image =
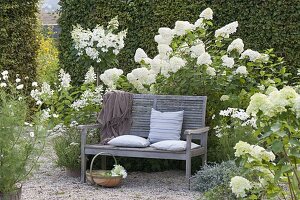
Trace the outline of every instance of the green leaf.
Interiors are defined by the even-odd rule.
[[[271,147],[272,151],[274,151],[276,153],[283,151],[283,145],[282,141],[278,140],[275,140],[272,145]]]

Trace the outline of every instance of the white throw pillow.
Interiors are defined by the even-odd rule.
[[[167,140],[163,141],[151,144],[150,146],[156,149],[170,151],[182,151],[186,150],[186,141],[176,140]],[[200,145],[193,143],[191,143],[191,149],[193,149],[199,147]]]
[[[123,136],[119,136],[109,141],[108,144],[113,146],[126,147],[140,147],[140,148],[144,147],[148,147],[150,144],[149,140],[142,137],[137,136],[133,135],[121,135]]]
[[[151,112],[150,127],[149,137],[150,143],[153,143],[165,140],[180,140],[181,131],[182,127],[183,119],[183,115],[184,111],[170,112],[164,112],[156,111],[156,110],[152,108]]]

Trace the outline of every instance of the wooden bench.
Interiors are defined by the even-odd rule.
[[[92,144],[86,144],[86,138],[88,129],[100,128],[100,124],[90,125],[81,125],[78,127],[82,130],[81,139],[81,183],[85,182],[86,160],[86,155],[94,155],[100,152],[104,152],[112,154],[115,156],[132,157],[147,158],[166,159],[185,160],[186,164],[186,178],[190,179],[191,173],[191,158],[197,156],[201,155],[203,166],[206,162],[207,158],[207,136],[209,128],[205,126],[205,117],[207,96],[185,96],[165,95],[134,94],[133,99],[132,115],[133,121],[130,133],[131,135],[135,135],[147,138],[149,133],[150,125],[151,107],[159,111],[166,112],[179,111],[184,110],[184,117],[182,129],[182,139],[186,139],[187,143],[186,150],[184,151],[173,152],[169,151],[157,150],[151,147],[143,148],[134,148],[116,147],[108,145]],[[199,139],[201,146],[193,149],[191,149],[191,139]]]

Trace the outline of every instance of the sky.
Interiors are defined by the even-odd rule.
[[[59,0],[43,0],[43,2],[41,6],[41,9],[47,12],[51,12],[57,10],[59,8],[58,3]]]

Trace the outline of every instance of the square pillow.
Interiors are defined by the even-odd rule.
[[[151,112],[150,127],[149,137],[150,143],[153,143],[165,140],[180,140],[181,130],[182,129],[183,117],[184,111],[170,112],[161,112],[156,110],[152,108]]]
[[[149,146],[150,144],[149,140],[142,137],[137,136],[133,135],[121,135],[123,136],[119,136],[109,141],[108,144],[113,146],[124,147],[133,147],[144,148]]]
[[[186,150],[186,141],[176,140],[167,140],[163,141],[151,144],[150,146],[156,149],[170,151],[182,151]],[[191,149],[193,149],[199,147],[200,147],[200,145],[193,143],[191,145]]]

